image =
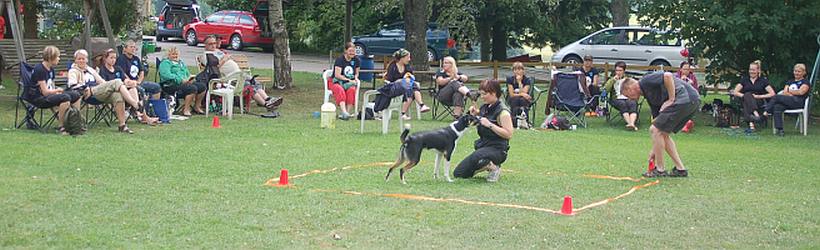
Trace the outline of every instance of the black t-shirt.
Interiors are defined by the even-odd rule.
[[[650,105],[654,107],[660,107],[663,103],[669,99],[668,93],[664,85],[664,72],[655,72],[644,76],[639,82],[639,86],[645,98]],[[673,104],[687,104],[700,99],[699,95],[697,90],[690,84],[676,77],[672,77],[674,82],[675,94],[676,97]]]
[[[785,86],[789,86],[789,90],[799,90],[802,85],[806,85],[810,87],[809,82],[805,79],[804,79],[797,81],[793,80],[787,81],[785,84]],[[806,94],[802,95],[796,95],[794,96],[802,97],[806,97],[810,91],[807,91]]]
[[[337,58],[334,64],[334,72],[336,67],[340,67],[342,75],[349,79],[354,79],[356,71],[360,68],[360,61],[358,57],[354,57],[349,61],[346,60],[344,56],[340,56],[342,57]],[[335,82],[342,82],[342,80],[333,78]]]
[[[444,78],[449,78],[450,76],[446,73],[445,73],[443,69],[441,70],[440,70],[435,74],[435,78],[438,79],[439,77]],[[455,73],[458,75],[464,75],[460,72]],[[439,89],[440,88],[444,86],[442,86],[437,84]]]
[[[521,87],[515,79],[515,76],[510,76],[506,78],[506,83],[511,85],[514,87],[510,90],[510,93],[517,89],[521,89],[525,86],[530,86],[532,83],[532,79],[526,76],[523,76]]]
[[[103,66],[100,70],[99,74],[104,80],[109,81],[116,79],[125,80],[125,74],[123,70],[119,66],[115,65],[113,71],[109,71],[106,67]]]
[[[413,70],[412,66],[408,64],[404,66],[404,70],[403,72],[399,72],[398,67],[396,63],[391,63],[388,67],[386,73],[384,77],[386,81],[390,82],[394,82],[395,81],[403,78],[406,73],[411,73],[414,71]]]
[[[753,94],[760,95],[767,94],[766,88],[770,85],[768,79],[765,77],[758,77],[754,83],[752,83],[749,77],[743,77],[740,82],[742,87],[740,93],[744,93],[750,92]]]
[[[117,58],[116,66],[119,66],[123,71],[128,79],[134,80],[138,80],[140,73],[144,71],[142,63],[138,56],[134,56],[128,59],[124,53]]]
[[[585,71],[582,66],[578,68],[575,68],[576,71],[578,71],[582,72],[583,75],[589,78],[589,81],[587,81],[587,85],[591,85],[593,80],[595,80],[594,77],[595,76],[599,74],[599,72],[596,68],[592,67],[591,68],[589,71]]]
[[[42,63],[38,63],[34,68],[33,73],[31,77],[31,82],[25,84],[25,89],[24,98],[27,100],[32,100],[43,96],[40,90],[39,81],[45,81],[49,89],[54,89],[54,83],[55,73],[53,69],[46,69]]]

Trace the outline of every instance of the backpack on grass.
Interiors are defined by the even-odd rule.
[[[71,135],[80,135],[84,134],[87,128],[86,125],[86,119],[82,115],[79,109],[72,106],[67,110],[65,115],[63,127],[64,127],[65,131]]]

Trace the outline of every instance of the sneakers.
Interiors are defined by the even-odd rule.
[[[648,178],[664,177],[668,176],[667,175],[666,171],[660,171],[656,168],[655,167],[652,171],[648,171],[641,175]]]
[[[346,112],[342,112],[339,116],[339,119],[344,120],[348,120],[351,116],[350,114]]]
[[[406,114],[402,114],[401,117],[402,120],[410,120],[413,118],[411,117],[410,116]]]
[[[489,172],[488,176],[486,177],[486,181],[489,182],[496,182],[499,180],[501,173],[501,169],[493,163],[489,162],[486,166]]]
[[[419,106],[421,106],[421,107],[419,111],[422,113],[424,113],[429,111],[432,109],[428,106],[423,104]]]
[[[676,168],[674,166],[668,175],[670,177],[687,177],[688,175],[688,171],[684,169],[685,170],[679,170]]]
[[[469,100],[470,99],[474,102],[476,102],[478,99],[480,95],[480,93],[478,91],[474,90],[470,90],[467,96],[468,96]]]
[[[266,101],[265,105],[268,110],[274,110],[278,108],[283,102],[283,98],[281,97],[271,97]]]

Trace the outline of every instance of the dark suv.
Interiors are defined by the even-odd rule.
[[[358,36],[353,37],[353,42],[355,46],[357,55],[390,55],[400,48],[405,48],[405,31],[402,23],[395,23],[385,26],[374,34]],[[456,56],[457,52],[456,45],[456,41],[450,37],[450,32],[446,29],[439,29],[436,24],[432,23],[428,25],[427,33],[428,61],[435,61],[447,56]]]
[[[157,41],[163,41],[170,37],[183,38],[183,28],[186,24],[197,22],[201,20],[201,12],[196,0],[164,0],[166,3],[159,15],[157,23],[157,32],[156,37]]]

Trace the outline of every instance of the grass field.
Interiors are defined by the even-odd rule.
[[[500,182],[487,184],[482,177],[449,183],[432,179],[433,151],[424,152],[422,163],[408,174],[408,185],[401,185],[396,177],[386,184],[382,179],[387,167],[363,167],[292,179],[293,188],[275,188],[262,185],[285,167],[294,175],[310,171],[393,160],[400,145],[396,125],[388,135],[379,134],[380,123],[369,120],[366,134],[358,134],[358,121],[337,121],[337,129],[319,129],[319,120],[310,116],[321,104],[321,87],[316,74],[295,73],[295,89],[272,92],[286,97],[277,120],[238,115],[232,120],[222,119],[222,129],[210,129],[211,119],[201,116],[164,126],[131,125],[135,135],[116,134],[116,127],[95,127],[85,136],[71,137],[25,130],[2,129],[0,140],[0,247],[10,248],[398,248],[820,248],[820,169],[820,129],[813,125],[807,137],[799,136],[787,118],[787,137],[774,137],[768,130],[752,136],[710,126],[707,116],[698,117],[695,133],[674,135],[691,176],[687,179],[660,178],[660,183],[605,205],[585,210],[572,217],[530,210],[343,194],[347,191],[385,194],[394,193],[526,205],[558,210],[565,195],[574,196],[575,208],[622,194],[638,183],[587,178],[585,174],[638,177],[645,169],[650,142],[644,119],[641,132],[625,132],[621,125],[609,126],[600,118],[591,119],[591,128],[560,132],[516,131]],[[14,116],[13,87],[0,92],[0,128],[10,128]],[[453,165],[470,153],[477,135],[472,128],[459,143]],[[411,122],[415,131],[437,128],[448,123],[427,120]]]

